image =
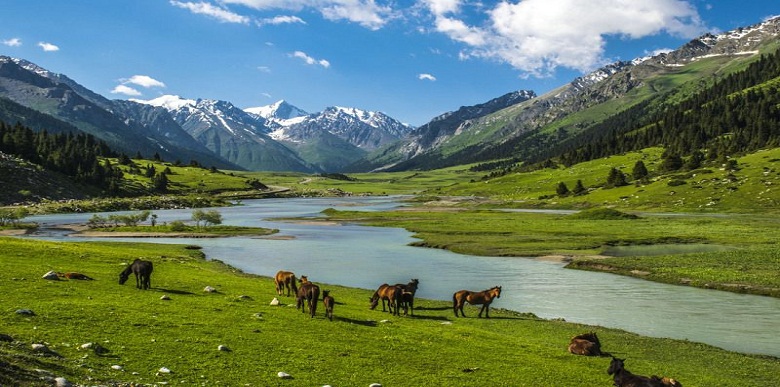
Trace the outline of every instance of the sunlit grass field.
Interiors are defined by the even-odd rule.
[[[113,383],[192,385],[311,386],[366,386],[374,382],[387,386],[582,386],[612,386],[612,379],[605,373],[610,358],[573,356],[565,350],[571,336],[593,330],[598,333],[604,350],[627,359],[627,367],[635,373],[671,375],[687,386],[767,386],[780,384],[780,359],[742,355],[691,342],[643,337],[616,330],[538,319],[521,311],[491,310],[491,319],[476,319],[476,307],[467,307],[468,318],[455,318],[448,302],[418,300],[414,316],[396,317],[367,307],[371,290],[319,284],[336,298],[335,321],[326,320],[321,307],[313,320],[291,306],[293,298],[279,297],[283,306],[270,306],[270,300],[277,296],[270,278],[246,275],[215,261],[205,261],[199,250],[172,245],[105,243],[58,243],[23,239],[1,238],[0,260],[5,265],[0,277],[0,307],[2,322],[0,332],[12,336],[16,342],[0,342],[0,385],[50,385],[39,378],[49,373],[83,385],[105,385]],[[132,279],[120,287],[117,282],[118,274],[126,264],[139,256],[154,262],[151,291],[136,290]],[[48,271],[76,271],[89,275],[94,281],[40,279]],[[32,352],[31,343],[44,343],[59,356],[43,356]],[[100,354],[80,346],[94,342],[108,351]],[[17,309],[32,309],[34,316],[15,314]],[[288,373],[293,379],[279,379],[278,372]],[[215,287],[216,293],[203,292],[206,286]],[[500,298],[492,306],[501,308]],[[221,344],[230,351],[217,350]],[[316,282],[316,272],[309,277]]]

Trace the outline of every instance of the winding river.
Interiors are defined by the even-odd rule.
[[[531,312],[543,318],[562,318],[568,321],[622,329],[648,336],[692,340],[739,352],[780,356],[780,336],[777,331],[780,320],[780,299],[662,284],[611,274],[564,269],[561,263],[525,258],[464,256],[443,250],[407,246],[415,239],[404,229],[307,222],[286,222],[277,218],[318,216],[327,207],[371,211],[391,209],[403,205],[396,197],[358,197],[350,198],[268,199],[244,201],[241,206],[217,209],[223,216],[223,224],[277,228],[281,233],[265,238],[239,237],[204,239],[160,238],[110,238],[114,240],[194,244],[201,245],[208,258],[221,260],[246,272],[272,277],[280,269],[291,270],[316,282],[372,289],[383,283],[407,282],[412,278],[420,278],[419,297],[449,301],[453,292],[460,289],[482,290],[497,285],[503,285],[502,296],[492,305],[522,312]],[[87,240],[70,237],[64,232],[47,228],[61,224],[86,222],[93,214],[57,214],[27,218],[42,225],[42,231],[29,237],[53,240]],[[158,222],[189,220],[192,210],[157,210]]]

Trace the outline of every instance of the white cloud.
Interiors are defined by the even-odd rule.
[[[22,43],[21,39],[17,38],[10,38],[12,39],[4,40],[2,43],[7,46],[14,47],[18,47],[22,45]]]
[[[146,75],[135,75],[122,82],[125,84],[133,84],[147,88],[156,87],[165,87],[164,83]]]
[[[321,66],[325,68],[330,68],[330,62],[324,59],[318,60],[301,51],[296,51],[289,56],[299,58],[304,60],[307,64],[312,65],[316,64]]]
[[[502,1],[485,12],[486,17],[481,25],[468,25],[460,13],[467,2],[459,0],[422,0],[434,18],[435,29],[451,39],[465,44],[468,48],[459,55],[460,59],[479,57],[505,62],[522,71],[540,76],[548,74],[558,67],[564,67],[586,71],[610,61],[604,55],[607,36],[627,39],[636,39],[661,33],[693,38],[705,30],[704,25],[690,0],[542,0]]]
[[[127,86],[123,84],[117,86],[110,92],[113,94],[123,94],[129,96],[140,96],[143,94],[142,93],[135,89]]]
[[[367,28],[376,30],[382,28],[394,15],[393,9],[389,6],[378,5],[375,0],[221,0],[225,4],[236,4],[259,10],[265,10],[280,9],[294,11],[300,11],[304,9],[310,9],[320,12],[327,20],[345,20],[357,23]]]
[[[258,26],[267,25],[292,24],[296,23],[303,24],[308,24],[303,20],[296,16],[288,16],[280,15],[272,18],[266,18],[259,21],[257,23]]]
[[[44,51],[49,52],[59,51],[59,47],[53,44],[45,42],[40,42],[39,41],[38,46],[42,48]]]
[[[424,73],[422,73],[418,75],[418,79],[421,80],[423,80],[436,81],[436,77],[430,74]]]
[[[216,19],[221,22],[228,23],[249,24],[250,18],[230,11],[221,7],[205,2],[186,2],[171,0],[170,4],[174,6],[188,10],[193,13],[205,15]]]
[[[271,73],[271,68],[267,66],[258,66],[257,68],[260,72],[267,73]]]

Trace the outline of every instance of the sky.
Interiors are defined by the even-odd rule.
[[[283,100],[313,114],[334,105],[381,112],[416,127],[443,113],[481,103],[516,90],[533,90],[539,96],[616,60],[630,60],[673,49],[707,32],[717,33],[761,22],[780,13],[778,0],[509,0],[497,1],[429,0],[0,0],[0,54],[27,60],[53,72],[63,74],[108,99],[151,99],[165,95],[228,101],[240,108],[263,106]]]

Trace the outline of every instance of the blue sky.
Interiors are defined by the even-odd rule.
[[[54,72],[64,74],[109,99],[151,99],[167,93],[183,97],[226,100],[241,108],[267,105],[281,99],[312,113],[330,106],[344,106],[383,112],[408,124],[421,125],[438,115],[468,105],[481,103],[515,90],[532,90],[540,95],[608,62],[632,59],[679,46],[705,32],[720,32],[761,22],[780,13],[778,0],[516,0],[494,1],[431,0],[0,0],[3,21],[0,25],[0,54],[28,60]]]

